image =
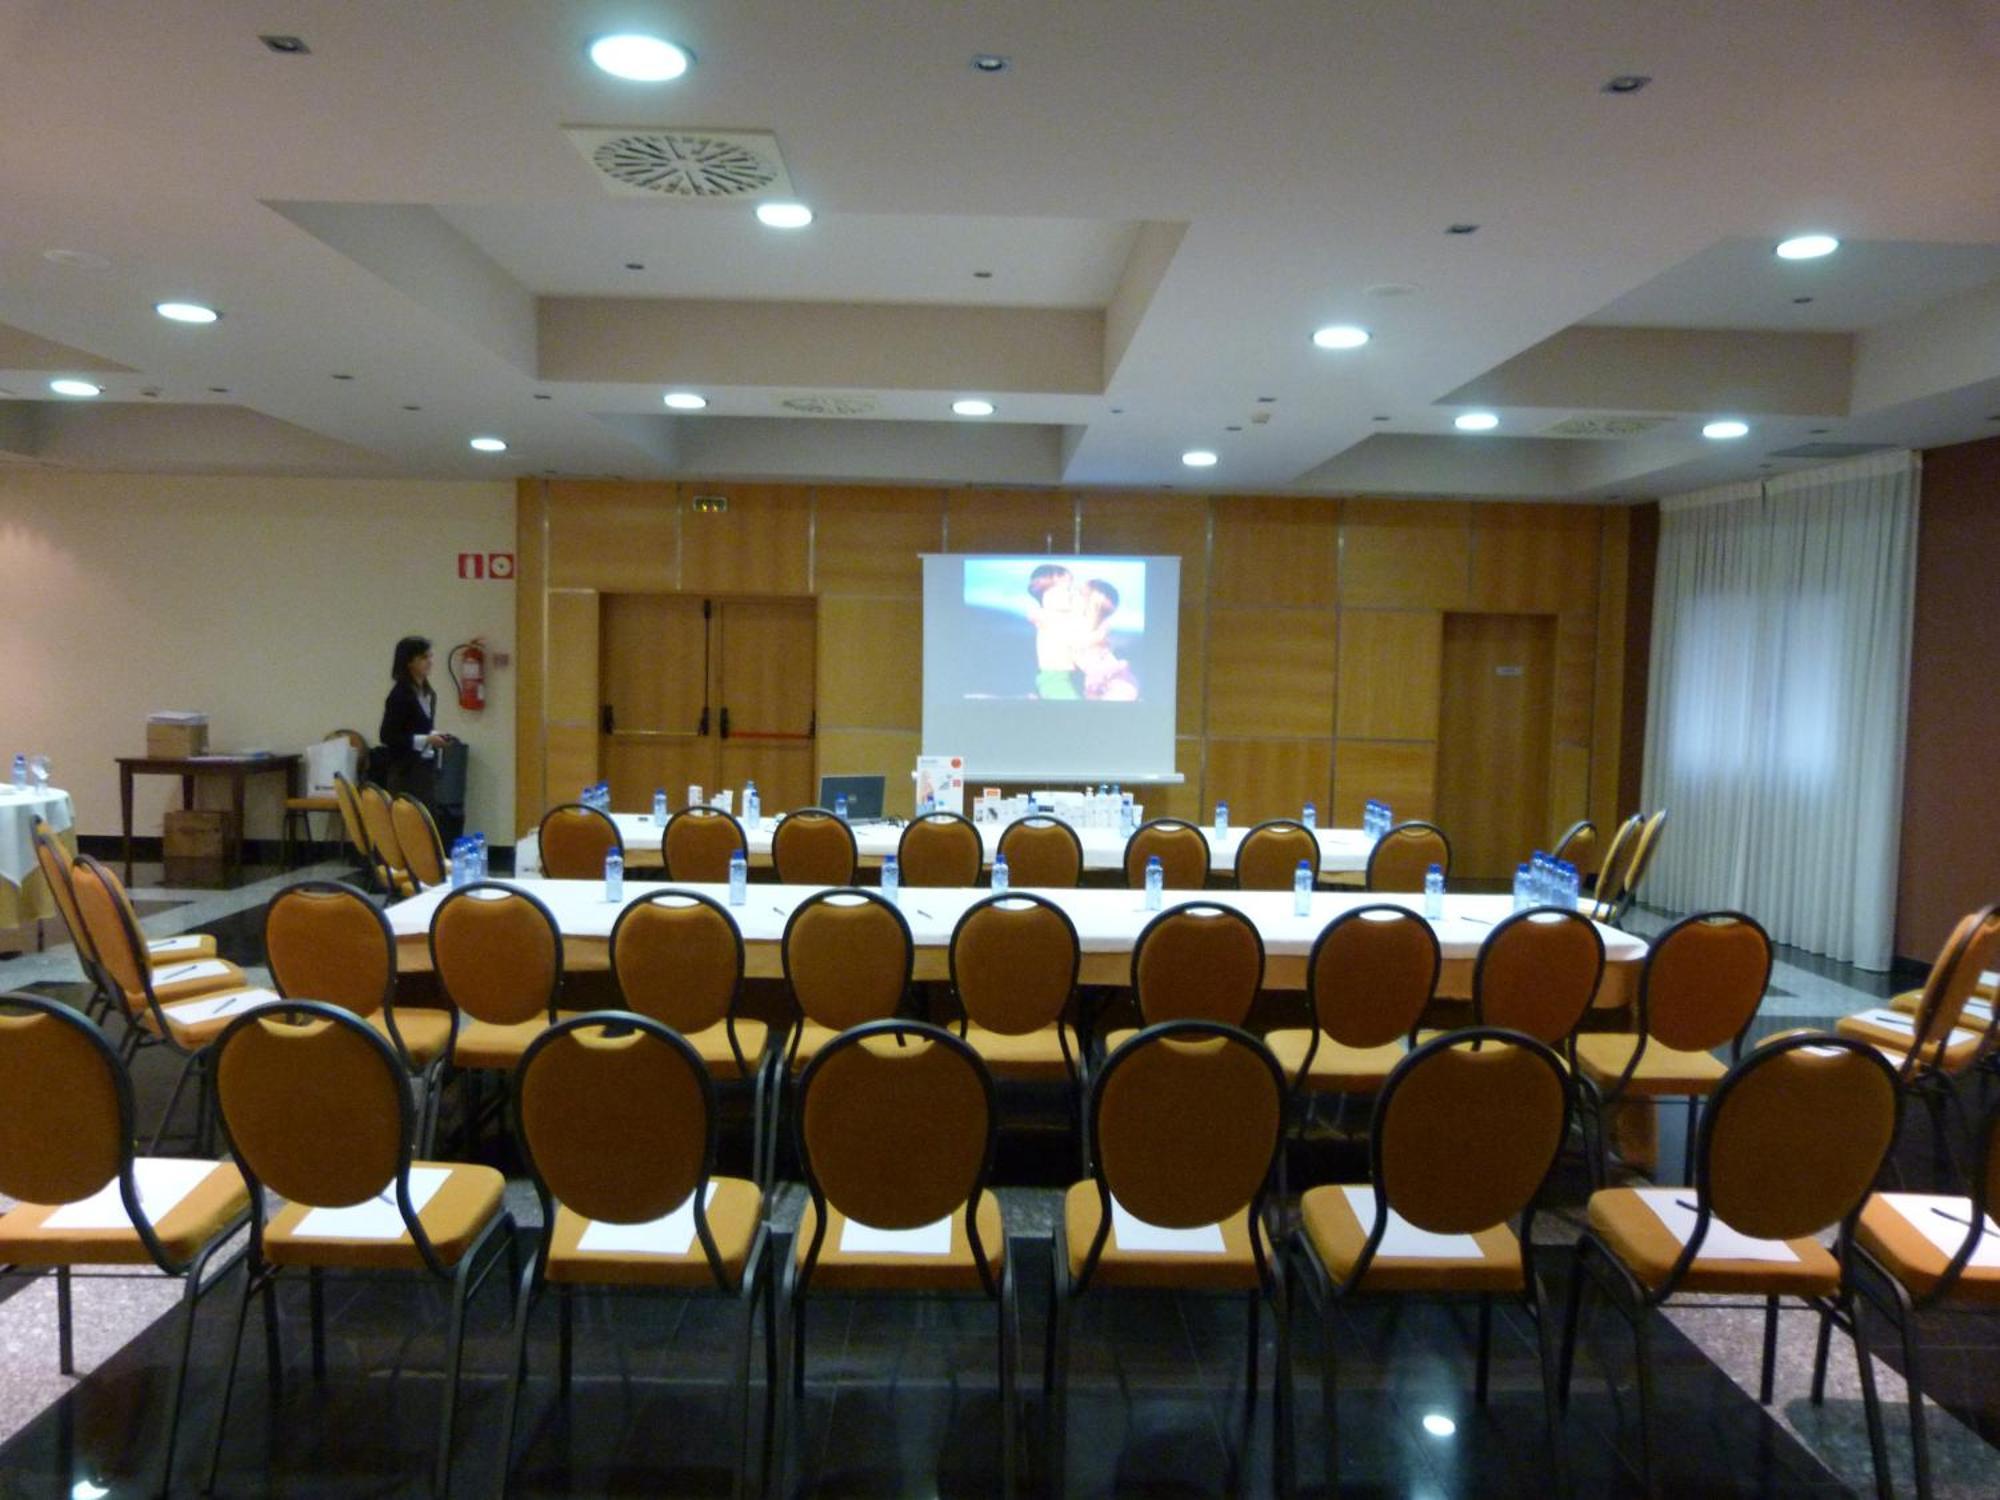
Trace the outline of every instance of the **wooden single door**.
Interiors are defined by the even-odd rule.
[[[605,596],[602,612],[602,654],[599,726],[603,775],[611,784],[613,806],[622,811],[649,811],[655,788],[666,788],[671,808],[683,806],[688,785],[712,786],[716,770],[710,707],[710,605],[699,597],[664,594],[616,594]]]
[[[1555,618],[1547,615],[1451,614],[1444,621],[1439,738],[1437,820],[1452,842],[1454,879],[1510,879],[1515,869],[1546,837],[1552,715]]]
[[[546,706],[543,727],[542,808],[574,800],[581,788],[598,780],[600,760],[598,705],[600,654],[600,595],[592,589],[555,589],[547,594]]]
[[[813,804],[816,797],[814,768],[816,629],[814,605],[810,599],[742,599],[717,602],[717,785],[740,791],[746,780],[755,779],[765,815]],[[910,661],[885,665],[886,670],[917,670],[914,641]]]

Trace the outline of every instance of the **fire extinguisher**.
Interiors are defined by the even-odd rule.
[[[452,648],[447,657],[447,670],[458,692],[459,706],[463,711],[478,712],[485,707],[485,652],[482,638],[475,638]]]

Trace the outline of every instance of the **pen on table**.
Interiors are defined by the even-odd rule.
[[[1675,1205],[1690,1212],[1698,1213],[1699,1209],[1696,1203],[1676,1198]]]
[[[202,966],[198,963],[185,965],[173,971],[157,977],[164,982],[170,982],[179,977],[195,972]]]
[[[1972,1227],[1970,1219],[1958,1216],[1933,1205],[1930,1211],[1940,1217],[1948,1221],[1968,1228]]]
[[[912,908],[919,916],[928,920],[932,919],[930,913],[920,908]]]

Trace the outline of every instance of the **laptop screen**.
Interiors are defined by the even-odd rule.
[[[850,820],[874,819],[882,817],[886,777],[879,775],[838,775],[821,777],[819,805],[828,809],[835,809],[838,798],[844,795],[847,801],[847,812]]]

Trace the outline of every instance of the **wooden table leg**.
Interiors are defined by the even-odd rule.
[[[120,791],[124,870],[124,881],[129,887],[133,880],[133,858],[132,841],[134,777],[130,766],[120,766]]]
[[[230,873],[240,879],[244,830],[246,776],[244,767],[239,764],[232,769],[231,782],[231,802],[234,824],[230,855]]]

